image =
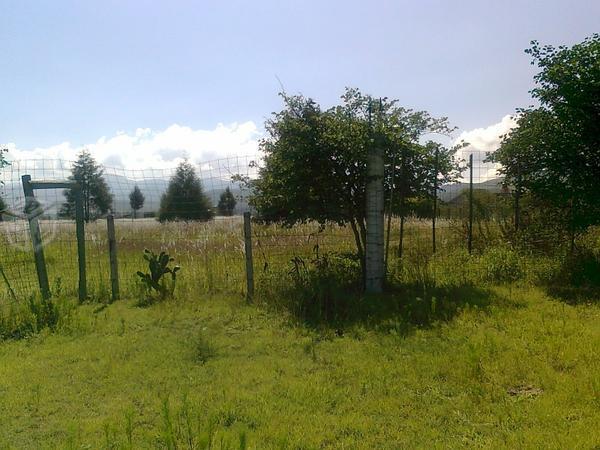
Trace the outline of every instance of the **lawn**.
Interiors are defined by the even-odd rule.
[[[600,304],[594,300],[570,304],[547,296],[541,289],[528,287],[486,289],[487,301],[477,306],[466,301],[454,317],[425,326],[407,325],[396,318],[335,328],[314,328],[291,319],[286,313],[246,303],[234,294],[186,296],[140,309],[131,301],[119,301],[107,306],[92,304],[73,308],[56,333],[44,332],[24,339],[0,341],[0,448],[227,448],[598,448],[600,441]]]

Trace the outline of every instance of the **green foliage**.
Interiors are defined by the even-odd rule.
[[[498,246],[490,249],[483,254],[479,261],[484,274],[484,279],[488,282],[496,284],[513,283],[521,279],[524,274],[521,259],[517,252],[507,246]]]
[[[22,339],[40,332],[45,329],[49,329],[52,333],[61,325],[66,328],[72,306],[66,302],[59,307],[55,301],[32,295],[23,304],[13,303],[9,305],[0,305],[0,341],[6,339]]]
[[[563,260],[558,272],[552,281],[556,285],[580,288],[592,288],[596,289],[600,288],[600,254],[590,249],[584,248],[579,248],[573,253],[566,256]]]
[[[144,249],[144,258],[148,263],[149,272],[145,273],[138,271],[137,273],[148,295],[144,302],[150,302],[154,299],[153,292],[161,300],[173,295],[176,281],[176,275],[180,268],[179,266],[169,267],[169,264],[175,260],[163,251],[158,255],[148,249]],[[170,275],[170,281],[168,284],[165,275]]]
[[[96,220],[101,216],[107,213],[112,206],[113,197],[103,176],[104,171],[85,148],[79,154],[77,160],[73,163],[72,174],[68,179],[77,182],[81,191],[83,201],[84,219],[87,222]],[[66,200],[59,214],[64,217],[75,218],[75,191],[70,189],[63,192]]]
[[[286,107],[265,123],[268,136],[259,143],[265,157],[257,180],[253,181],[250,203],[256,210],[260,219],[266,222],[280,222],[286,225],[315,221],[321,224],[332,223],[351,226],[359,256],[363,262],[366,233],[365,189],[368,182],[367,169],[367,155],[376,147],[385,150],[385,195],[388,200],[393,191],[398,191],[394,208],[403,208],[405,199],[411,196],[430,196],[435,177],[435,152],[439,153],[437,173],[440,182],[452,180],[458,173],[458,162],[454,158],[455,149],[446,149],[434,143],[421,144],[422,135],[433,132],[447,133],[451,130],[445,118],[437,119],[422,111],[415,111],[398,106],[397,101],[384,98],[377,101],[355,89],[347,89],[342,98],[342,104],[323,111],[315,101],[309,98],[282,94]]]
[[[210,359],[216,356],[216,350],[213,344],[209,339],[204,332],[200,331],[197,335],[194,341],[194,349],[193,347],[194,354],[193,356],[196,361],[202,364],[206,363]]]
[[[145,197],[137,185],[135,185],[133,189],[129,194],[130,206],[132,208],[134,217],[135,219],[137,211],[143,207],[145,201]]]
[[[219,214],[223,216],[232,216],[237,202],[234,195],[229,187],[227,187],[224,192],[220,196],[219,201],[217,207]]]
[[[209,221],[214,215],[213,209],[210,201],[205,194],[200,180],[196,174],[193,165],[186,160],[177,167],[175,175],[171,179],[167,190],[161,199],[158,220],[161,222],[177,220],[194,221]]]
[[[523,192],[532,195],[532,207],[544,210],[544,214],[552,214],[554,220],[545,220],[546,226],[561,229],[571,234],[573,241],[576,234],[595,224],[600,224],[600,203],[598,199],[598,180],[600,176],[600,65],[600,35],[596,34],[571,47],[542,46],[534,40],[528,52],[541,71],[535,76],[536,86],[532,91],[532,96],[540,102],[540,107],[518,110],[517,126],[503,138],[500,148],[489,157],[492,161],[502,164],[500,171],[504,173],[507,181]]]

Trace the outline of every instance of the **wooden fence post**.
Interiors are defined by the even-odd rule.
[[[244,218],[244,230],[245,252],[246,271],[247,291],[247,302],[249,303],[253,301],[254,293],[254,285],[253,262],[252,250],[251,227],[251,217],[250,212],[245,212],[243,216]]]
[[[48,278],[43,249],[43,245],[41,235],[38,218],[39,214],[37,210],[33,209],[36,205],[33,188],[31,184],[31,175],[22,175],[22,182],[25,199],[25,210],[29,224],[30,234],[32,241],[36,270],[41,293],[43,299],[48,299],[51,295]]]
[[[84,212],[82,191],[78,185],[73,188],[75,195],[75,209],[76,229],[78,256],[79,282],[79,287],[78,291],[79,297],[79,301],[84,301],[87,297],[87,287],[86,266],[85,243]]]
[[[119,300],[120,296],[117,251],[116,232],[115,234],[114,216],[110,213],[107,217],[107,225],[108,239],[109,253],[110,271],[111,281],[112,301]]]

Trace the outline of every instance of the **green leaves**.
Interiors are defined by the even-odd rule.
[[[161,300],[172,295],[174,291],[176,279],[176,275],[180,268],[179,266],[169,267],[169,264],[175,260],[163,251],[158,255],[145,248],[143,257],[148,263],[149,273],[144,273],[138,270],[137,274],[149,293],[155,291],[159,296]],[[170,274],[171,281],[170,286],[167,286],[164,276]]]
[[[205,194],[200,180],[196,174],[193,166],[188,161],[184,161],[178,166],[174,175],[171,179],[167,190],[161,199],[159,215],[158,220],[162,222],[178,220],[193,220],[206,221],[211,219],[214,214],[211,202]]]
[[[69,179],[77,182],[81,190],[83,198],[84,216],[86,222],[92,221],[107,213],[112,207],[113,197],[107,184],[103,176],[104,174],[103,170],[87,150],[83,149],[79,154],[77,160],[73,163],[72,174]],[[75,214],[75,195],[74,191],[69,189],[64,191],[66,201],[60,211],[61,216],[74,218]]]
[[[600,176],[600,35],[596,34],[571,47],[541,46],[536,40],[526,52],[532,56],[532,63],[539,67],[540,71],[534,78],[537,86],[530,92],[540,103],[539,107],[518,110],[517,126],[504,137],[500,147],[489,159],[501,164],[507,183],[513,184],[525,194],[530,194],[538,206],[553,210],[558,222],[546,221],[547,225],[555,226],[573,235],[591,225],[600,223],[600,204],[598,200],[598,180]]]

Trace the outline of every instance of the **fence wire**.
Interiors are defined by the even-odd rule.
[[[138,288],[136,271],[146,269],[142,255],[145,248],[170,253],[182,267],[180,289],[192,292],[243,292],[245,283],[243,222],[241,214],[248,210],[248,190],[236,177],[256,178],[261,158],[253,155],[216,160],[194,165],[195,170],[202,183],[204,192],[215,209],[226,187],[231,190],[236,200],[233,216],[218,216],[207,222],[178,222],[161,223],[156,220],[160,202],[176,169],[129,169],[102,167],[104,176],[113,197],[112,211],[115,221],[120,279],[123,292],[135,295]],[[473,227],[469,227],[470,207],[469,167],[465,169],[459,181],[438,187],[435,219],[435,252],[439,254],[459,250],[467,251],[470,232],[473,250],[480,251],[503,236],[514,224],[514,192],[504,184],[494,165],[484,162],[486,154],[475,151],[473,159]],[[0,194],[7,206],[0,223],[0,263],[8,283],[0,279],[0,297],[9,298],[9,287],[19,296],[28,296],[38,288],[21,179],[21,175],[30,174],[33,180],[64,181],[71,175],[72,163],[58,160],[17,160],[0,170]],[[253,225],[253,247],[255,272],[259,274],[290,263],[294,255],[308,259],[331,252],[350,253],[357,251],[351,228],[333,225],[322,226],[310,223],[287,228],[276,225]],[[65,197],[63,190],[51,189],[34,192],[45,213],[39,219],[51,289],[55,293],[75,296],[77,291],[77,246],[74,220],[59,216]],[[434,253],[433,237],[434,197],[433,192],[403,215],[394,210],[386,226],[387,255],[390,260]],[[85,225],[86,257],[89,295],[97,298],[110,297],[110,275],[106,220],[101,217]],[[128,197],[136,185],[145,197],[144,206],[134,213]]]

